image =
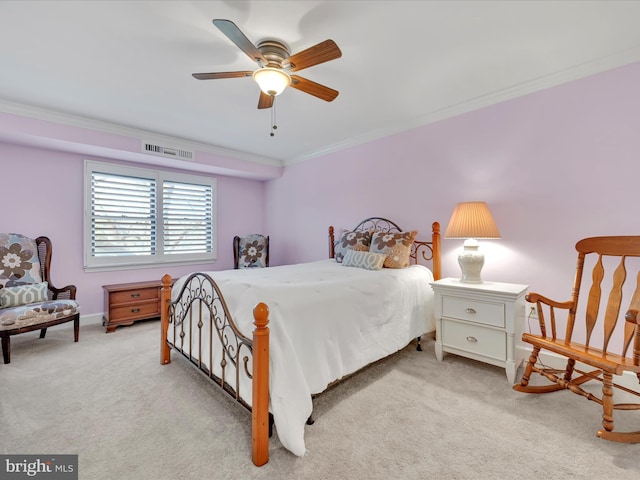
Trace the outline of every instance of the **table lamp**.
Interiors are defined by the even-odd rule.
[[[481,276],[481,271],[484,264],[484,253],[479,250],[478,238],[493,239],[502,238],[489,209],[485,202],[464,202],[456,205],[449,222],[444,238],[465,239],[463,247],[458,257],[458,262],[462,271],[461,282],[466,283],[483,283]]]

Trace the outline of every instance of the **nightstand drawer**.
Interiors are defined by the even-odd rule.
[[[450,321],[443,324],[442,338],[442,342],[444,346],[492,358],[503,361],[506,359],[506,332],[499,330],[493,330],[485,327],[472,325],[472,324]]]
[[[446,317],[452,318],[504,328],[505,326],[505,307],[503,303],[497,303],[483,302],[464,298],[444,295],[442,298],[442,315]]]
[[[136,289],[120,291],[111,293],[110,300],[111,305],[124,304],[128,305],[139,301],[152,300],[159,300],[160,295],[159,292],[159,285],[147,288],[136,288]]]
[[[160,316],[159,301],[154,302],[147,302],[116,307],[112,307],[109,312],[109,322],[127,321],[146,318],[152,318],[156,316]]]

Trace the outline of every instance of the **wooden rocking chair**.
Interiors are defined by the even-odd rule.
[[[557,302],[536,293],[529,293],[526,298],[530,302],[535,303],[539,322],[540,334],[524,333],[522,339],[534,347],[526,365],[521,381],[513,387],[517,391],[529,393],[546,393],[567,389],[601,405],[603,410],[602,427],[597,433],[598,437],[617,442],[640,443],[640,431],[628,432],[614,432],[613,410],[640,410],[640,403],[627,403],[613,404],[614,387],[640,397],[639,392],[613,382],[613,375],[622,375],[626,372],[634,372],[640,382],[640,271],[636,277],[636,284],[629,309],[623,320],[621,314],[622,294],[634,286],[625,286],[627,263],[636,262],[632,257],[640,257],[640,236],[587,237],[576,244],[578,254],[577,267],[571,301]],[[584,317],[584,321],[576,322],[579,297],[585,260],[593,261],[592,282],[586,302],[586,309],[580,318]],[[560,370],[546,367],[539,360],[539,353],[544,349],[567,358],[565,370]],[[556,310],[566,310],[568,314],[564,338],[557,338]],[[580,386],[592,380],[602,382],[602,395],[598,396],[585,390]],[[529,385],[531,374],[536,372],[553,383],[543,385]],[[605,299],[602,293],[603,289],[610,289],[605,307],[599,315],[601,305]],[[609,277],[605,277],[605,264],[616,267]],[[626,356],[633,339],[633,356]],[[549,315],[547,324],[545,312]]]

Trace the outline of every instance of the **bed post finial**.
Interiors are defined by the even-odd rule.
[[[162,278],[161,297],[160,305],[161,313],[161,364],[164,365],[170,363],[170,348],[167,340],[169,324],[169,307],[171,296],[172,279],[169,274],[165,274]]]
[[[335,245],[334,228],[333,226],[329,226],[328,232],[329,238],[329,258],[335,258]]]
[[[252,460],[256,466],[261,466],[267,463],[269,458],[269,412],[268,408],[269,400],[269,335],[268,320],[269,310],[267,305],[259,302],[253,310],[255,328],[253,334],[253,369],[252,392]]]
[[[441,265],[441,241],[440,226],[439,222],[433,222],[432,227],[432,245],[433,271],[434,279],[438,280],[442,278]]]

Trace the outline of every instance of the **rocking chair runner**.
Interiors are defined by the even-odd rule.
[[[622,375],[626,372],[633,372],[640,379],[640,270],[637,275],[635,288],[629,309],[625,316],[626,321],[622,320],[621,307],[627,272],[627,262],[634,257],[640,257],[640,236],[587,237],[576,244],[578,255],[576,274],[571,300],[563,302],[558,302],[532,292],[525,298],[536,305],[541,335],[526,332],[521,339],[534,346],[520,383],[513,386],[515,390],[528,393],[546,393],[567,389],[601,405],[603,410],[602,421],[603,428],[596,433],[600,438],[619,442],[640,443],[640,431],[628,432],[614,432],[613,410],[640,410],[640,403],[613,404],[614,387],[640,397],[640,393],[613,382],[613,375]],[[586,258],[593,258],[592,284],[588,296],[584,313],[578,318],[577,313],[580,290]],[[566,366],[564,370],[551,369],[539,363],[539,353],[544,349],[566,358]],[[565,337],[557,338],[556,310],[564,310],[568,312]],[[592,380],[602,382],[602,395],[598,396],[585,390],[580,386]],[[553,383],[544,385],[528,385],[533,372],[539,374]],[[605,306],[599,316],[603,289],[611,288]],[[605,264],[618,264],[609,277],[605,276]],[[632,339],[633,343],[632,356],[627,356]],[[584,339],[583,343],[575,342],[574,337]],[[590,371],[578,370],[585,364]],[[545,312],[549,314],[548,323],[545,318]],[[584,322],[576,321],[583,316]]]

